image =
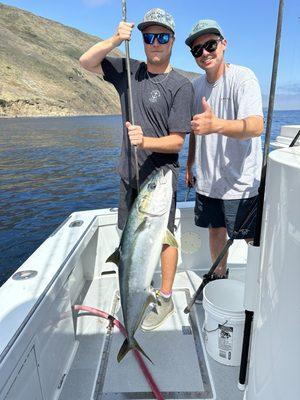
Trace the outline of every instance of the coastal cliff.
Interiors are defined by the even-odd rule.
[[[120,114],[120,108],[118,95],[113,86],[104,81],[102,77],[88,72],[79,66],[78,59],[86,50],[101,39],[51,20],[37,16],[29,12],[0,3],[0,69],[1,73],[0,88],[0,117],[43,116],[56,116],[106,114]],[[121,52],[117,49],[110,54],[117,57],[123,56]],[[181,71],[185,76],[192,77],[196,74]]]

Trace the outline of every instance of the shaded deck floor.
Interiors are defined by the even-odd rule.
[[[204,311],[201,304],[196,304],[188,317],[183,311],[187,302],[201,282],[200,271],[177,272],[174,287],[174,293],[175,313],[159,328],[152,332],[137,331],[136,337],[139,343],[153,361],[154,365],[146,360],[147,365],[163,395],[167,399],[196,399],[241,400],[244,394],[237,389],[239,368],[226,366],[215,361],[206,353],[201,330],[204,319]],[[78,400],[99,399],[145,399],[154,398],[144,377],[138,366],[132,353],[128,354],[119,365],[115,358],[124,339],[116,327],[112,330],[108,329],[108,321],[97,317],[84,315],[76,318],[76,328],[78,344],[78,350],[66,378],[59,400],[68,400],[72,398]],[[112,314],[122,321],[122,316],[118,294],[118,283],[116,274],[111,274],[92,281],[87,281],[76,303],[95,307]],[[230,278],[243,280],[244,270],[236,267],[231,269]],[[160,275],[156,274],[153,281],[159,286]]]

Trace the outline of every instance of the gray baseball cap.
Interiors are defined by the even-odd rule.
[[[149,26],[155,25],[159,25],[165,27],[169,29],[174,33],[175,33],[175,23],[173,18],[171,14],[168,13],[164,10],[158,8],[154,8],[150,10],[144,15],[143,21],[136,27],[141,31],[142,31]]]
[[[209,33],[221,35],[223,37],[225,36],[224,35],[221,28],[218,23],[214,20],[207,19],[205,20],[201,20],[196,23],[193,27],[188,37],[185,41],[185,43],[189,46],[191,46],[194,40],[199,37],[205,34],[209,34]]]

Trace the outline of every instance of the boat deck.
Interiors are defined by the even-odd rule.
[[[204,315],[202,304],[195,304],[191,313],[187,316],[183,311],[187,302],[201,282],[202,271],[193,270],[177,273],[174,285],[174,293],[175,313],[159,328],[152,332],[137,331],[136,338],[141,346],[153,361],[153,366],[147,359],[145,361],[164,398],[169,399],[198,399],[239,400],[243,398],[243,393],[237,389],[239,367],[225,366],[217,362],[206,353],[203,339],[202,330]],[[117,353],[124,339],[122,335],[117,328],[110,329],[108,320],[80,313],[76,318],[76,339],[78,343],[78,349],[64,383],[59,400],[68,400],[72,398],[79,400],[96,399],[150,399],[154,397],[131,351],[119,365],[116,359]],[[108,274],[92,281],[87,281],[77,300],[77,304],[82,304],[97,308],[112,314],[122,321],[122,315],[118,293],[118,280],[116,274]],[[243,280],[244,268],[230,268],[230,278]],[[155,286],[159,286],[160,277],[156,272],[154,279]]]
[[[84,305],[96,308],[116,316],[122,323],[122,315],[118,293],[118,277],[115,264],[105,262],[119,242],[120,233],[116,227],[116,211],[108,209],[74,213],[50,236],[22,266],[22,270],[35,270],[38,264],[38,273],[35,278],[21,281],[9,279],[2,289],[3,308],[2,317],[2,326],[9,327],[0,338],[0,400],[12,400],[53,399],[57,400],[142,399],[154,398],[146,380],[139,369],[131,351],[119,365],[116,359],[123,337],[116,327],[112,329],[108,321],[82,312],[73,313],[72,305]],[[204,312],[201,304],[196,304],[189,316],[183,313],[189,299],[201,283],[201,277],[210,269],[210,260],[207,230],[193,225],[193,207],[188,203],[183,203],[177,213],[177,227],[176,234],[180,247],[178,270],[174,284],[175,313],[158,329],[149,333],[138,331],[135,338],[154,363],[145,361],[165,399],[198,399],[241,400],[244,394],[237,389],[238,368],[225,366],[216,362],[206,353],[202,332]],[[247,246],[245,242],[236,240],[230,248],[228,262],[230,271],[229,278],[244,280],[245,268],[247,260]],[[160,287],[160,266],[158,265],[154,278],[154,287]]]

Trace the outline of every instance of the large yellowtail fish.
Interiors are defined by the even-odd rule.
[[[120,349],[117,358],[119,363],[130,349],[137,349],[151,361],[139,345],[134,337],[135,333],[143,319],[144,313],[149,303],[154,301],[154,296],[150,289],[151,281],[153,277],[156,266],[158,265],[163,244],[167,244],[177,248],[177,242],[173,235],[167,228],[173,193],[172,186],[172,171],[170,170],[165,174],[162,169],[152,173],[149,178],[143,185],[132,207],[122,235],[119,247],[108,259],[107,262],[115,262],[119,267],[119,280],[121,304],[123,313],[124,323],[128,335]]]

